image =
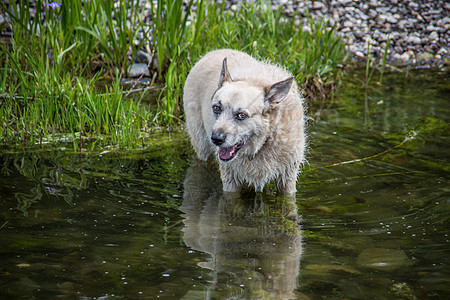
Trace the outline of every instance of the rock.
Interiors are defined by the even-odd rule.
[[[359,11],[359,16],[361,20],[365,21],[370,18],[369,17],[367,14],[366,14],[358,10],[357,9],[357,14]]]
[[[406,41],[409,43],[410,43],[418,45],[422,43],[421,39],[419,37],[415,36],[409,36]]]
[[[379,6],[379,4],[377,0],[370,0],[369,2],[369,6],[373,8],[375,8]]]
[[[430,41],[434,41],[439,39],[439,36],[437,32],[435,31],[431,33],[428,38],[429,38]]]
[[[306,265],[306,269],[314,272],[314,274],[318,275],[322,275],[325,273],[339,274],[344,276],[349,275],[357,275],[361,274],[361,272],[349,266],[341,265]]]
[[[407,51],[403,53],[400,57],[401,60],[403,61],[407,61],[413,58],[413,55],[411,55],[411,51]]]
[[[365,58],[365,54],[364,56],[363,52],[359,51],[357,51],[356,50],[355,55],[360,58]]]
[[[388,15],[386,19],[386,21],[392,24],[396,24],[398,21],[398,17],[397,19],[395,15]]]
[[[402,20],[397,23],[397,27],[401,30],[404,31],[406,30],[406,26],[405,25],[409,22],[406,20]]]
[[[393,60],[396,61],[403,61],[403,60],[400,54],[398,53],[394,53],[393,56]]]
[[[351,44],[346,48],[349,52],[354,53],[356,53],[358,51],[358,47],[352,44]]]
[[[376,248],[370,248],[365,250],[358,256],[357,261],[361,266],[373,269],[392,271],[404,267],[411,265],[413,261],[411,261],[403,250],[394,249]]]
[[[148,65],[143,63],[135,63],[131,65],[128,71],[128,75],[130,78],[134,78],[139,77],[142,75],[148,77],[150,76],[150,71],[149,73]]]
[[[313,9],[321,9],[325,7],[325,5],[321,2],[317,1],[313,1],[312,8]]]
[[[141,50],[137,52],[137,54],[134,61],[136,63],[150,64],[152,61],[152,56],[148,53]]]
[[[447,55],[449,53],[448,49],[447,49],[443,47],[436,53],[439,55],[444,56],[442,55]]]
[[[434,57],[434,55],[430,53],[423,53],[418,56],[419,60],[427,61],[433,59]]]
[[[409,287],[407,283],[403,282],[399,283],[396,283],[391,286],[390,291],[399,298],[402,299],[408,299],[413,300],[417,299],[417,298],[413,290]]]
[[[352,27],[353,25],[354,24],[350,21],[345,21],[343,25],[345,27]]]
[[[417,9],[419,6],[420,5],[413,1],[410,1],[408,5],[411,9]]]

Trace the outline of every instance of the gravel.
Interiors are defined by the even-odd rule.
[[[298,19],[304,28],[308,30],[306,17],[309,12],[310,17],[326,20],[329,28],[335,26],[337,33],[347,41],[347,49],[357,59],[367,60],[368,43],[371,43],[371,57],[382,57],[386,47],[386,41],[390,39],[387,61],[393,64],[433,64],[448,61],[450,38],[450,3],[446,1],[417,0],[413,1],[397,0],[373,0],[365,1],[343,0],[311,1],[285,0],[271,1],[274,10],[281,6],[284,15],[293,19]],[[236,10],[240,1],[226,1],[227,9]]]

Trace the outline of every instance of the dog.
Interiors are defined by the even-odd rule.
[[[200,160],[206,160],[213,154],[217,158],[224,192],[239,192],[244,184],[254,186],[256,191],[261,191],[268,182],[275,180],[279,191],[285,194],[295,194],[299,169],[305,158],[306,136],[305,131],[304,100],[292,75],[283,68],[256,60],[249,55],[236,50],[224,49],[209,52],[194,65],[186,79],[183,97],[187,131],[196,154]]]

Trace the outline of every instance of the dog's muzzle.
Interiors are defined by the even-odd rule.
[[[241,141],[229,147],[220,147],[225,143],[226,137],[225,133],[220,132],[213,132],[211,135],[211,140],[215,145],[219,147],[218,155],[221,160],[224,161],[228,161],[234,158],[239,150],[244,146],[245,142],[244,140]]]

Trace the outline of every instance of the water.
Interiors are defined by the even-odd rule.
[[[443,299],[450,297],[449,176],[449,72],[432,70],[386,75],[384,85],[364,90],[360,82],[350,76],[330,108],[324,109],[309,128],[311,139],[309,162],[300,178],[295,202],[277,197],[273,184],[261,195],[246,189],[239,198],[222,195],[217,171],[213,165],[195,161],[186,135],[182,133],[159,135],[143,150],[115,152],[74,152],[65,144],[12,151],[4,147],[0,155],[0,235],[0,299],[26,298],[139,299]]]

